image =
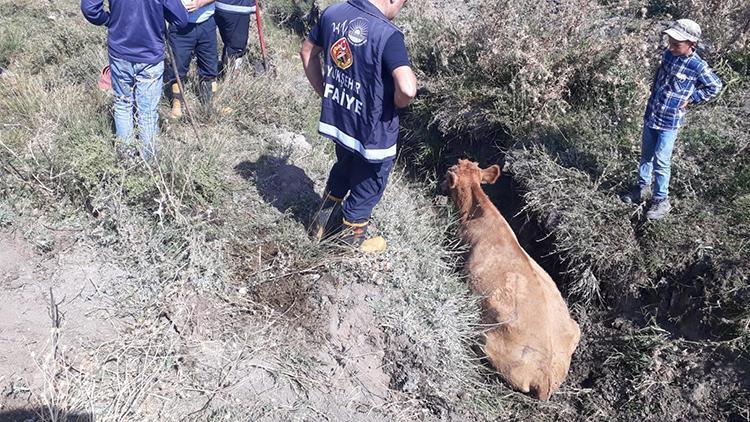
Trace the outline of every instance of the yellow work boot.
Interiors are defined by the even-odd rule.
[[[381,252],[386,250],[387,242],[382,236],[368,237],[367,231],[368,231],[369,222],[359,223],[352,223],[343,219],[343,230],[339,239],[343,243],[364,252]]]
[[[176,120],[182,118],[182,104],[183,98],[182,93],[178,84],[174,82],[171,86],[172,98],[172,105],[170,114],[170,118]]]
[[[343,214],[342,209],[342,199],[334,196],[326,192],[324,195],[324,201],[313,222],[312,233],[313,238],[317,241],[321,241],[340,231],[342,227]]]

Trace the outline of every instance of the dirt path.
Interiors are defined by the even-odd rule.
[[[44,391],[49,375],[50,358],[55,353],[54,338],[57,332],[57,354],[72,365],[79,365],[85,362],[87,352],[97,345],[112,339],[116,334],[112,321],[107,320],[108,310],[112,305],[100,293],[100,288],[113,285],[123,273],[113,266],[102,263],[94,251],[72,239],[59,238],[59,243],[66,245],[53,252],[42,255],[18,233],[2,232],[0,236],[0,312],[4,316],[0,321],[0,348],[4,351],[0,356],[0,409],[24,406],[34,392]],[[54,324],[50,312],[51,307],[50,293],[51,291],[59,314],[59,329],[53,329]]]
[[[389,389],[390,377],[386,371],[384,335],[375,316],[372,301],[387,294],[380,286],[353,274],[347,278],[333,276],[323,263],[318,270],[276,281],[261,280],[257,285],[250,279],[236,281],[236,288],[244,294],[249,294],[256,308],[271,309],[268,320],[278,319],[272,330],[281,335],[285,344],[274,344],[275,352],[267,355],[265,363],[259,363],[257,357],[249,356],[238,363],[234,378],[241,380],[225,391],[220,402],[233,401],[256,410],[252,415],[256,419],[278,420],[287,417],[315,420],[382,420],[385,406],[398,400],[396,392]],[[274,140],[282,154],[264,153],[256,159],[253,154],[231,165],[235,172],[234,179],[245,193],[236,192],[237,209],[257,210],[258,204],[247,203],[260,200],[261,206],[277,208],[271,213],[291,215],[300,230],[305,230],[312,211],[308,206],[317,204],[324,180],[320,171],[320,151],[317,158],[311,159],[312,149],[303,136],[287,133]],[[263,410],[263,403],[275,410],[268,412]],[[254,218],[249,210],[246,217],[241,215],[236,218]]]

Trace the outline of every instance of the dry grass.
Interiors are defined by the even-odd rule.
[[[504,25],[472,27],[463,22],[444,31],[439,18],[424,26],[411,25],[407,38],[431,95],[417,105],[417,115],[444,133],[467,130],[480,145],[487,134],[528,135],[510,152],[508,168],[523,188],[528,212],[553,232],[555,251],[566,263],[576,318],[590,328],[576,358],[570,382],[551,403],[538,403],[505,388],[476,355],[478,308],[459,273],[461,247],[453,242],[455,223],[449,206],[435,202],[428,184],[406,178],[411,166],[397,170],[373,221],[389,241],[389,251],[374,258],[329,245],[312,243],[305,232],[331,164],[330,143],[316,136],[318,103],[300,70],[295,20],[265,26],[274,71],[255,75],[252,64],[261,57],[255,48],[248,54],[246,73],[221,85],[213,114],[198,116],[199,138],[187,122],[163,123],[158,162],[123,165],[114,154],[109,98],[94,88],[96,73],[106,59],[103,31],[84,23],[73,0],[54,4],[0,2],[0,65],[8,69],[0,78],[0,164],[0,225],[20,229],[42,252],[55,254],[57,238],[38,221],[76,226],[101,258],[118,265],[127,276],[101,284],[101,300],[112,305],[103,317],[116,322],[116,340],[90,346],[88,356],[39,357],[48,387],[34,392],[32,406],[48,408],[45,419],[60,420],[66,415],[90,414],[101,420],[373,420],[605,419],[643,414],[668,392],[681,395],[658,376],[681,365],[679,346],[696,354],[714,346],[718,352],[746,348],[749,343],[733,336],[732,343],[696,346],[666,338],[661,327],[614,334],[602,328],[602,317],[593,306],[609,295],[659,282],[640,273],[644,263],[656,268],[674,256],[640,253],[681,231],[677,224],[642,234],[633,230],[631,210],[618,206],[613,195],[629,173],[635,123],[627,121],[648,88],[640,81],[641,67],[619,67],[623,58],[600,46],[591,55],[576,50],[593,23],[572,12],[575,7],[600,17],[604,6],[579,1],[560,8],[556,26],[543,19],[543,8],[526,2],[502,2]],[[598,130],[579,123],[591,120],[590,103],[573,88],[587,85],[615,99],[603,106],[608,124]],[[536,50],[535,24],[548,29],[547,43],[577,27],[559,50]],[[742,415],[748,398],[733,391],[726,409],[712,413]],[[708,153],[724,147],[739,155],[742,150],[724,142],[743,127],[738,117],[734,131],[720,133]],[[719,182],[678,187],[683,192],[714,192]],[[675,165],[683,175],[705,168],[685,159]],[[525,132],[532,115],[549,121],[539,132]],[[369,364],[385,376],[386,388],[366,376]],[[290,4],[279,0],[268,5],[281,18]],[[701,135],[686,134],[686,149],[699,148]],[[739,306],[732,327],[748,319],[747,308]],[[447,11],[439,5],[426,5],[424,18]],[[747,217],[734,205],[732,217],[741,229]],[[744,256],[741,247],[735,257],[735,271],[741,277]],[[711,207],[690,216],[693,222],[711,218]],[[533,7],[528,27],[513,15],[526,13],[525,7]],[[727,204],[743,204],[746,194],[738,190]],[[304,18],[310,5],[299,1],[294,12]],[[475,9],[461,6],[456,14],[469,18]],[[632,19],[619,29],[644,29]],[[720,261],[708,249],[688,249]],[[569,62],[582,63],[578,72],[562,67]],[[474,46],[481,33],[494,42]],[[600,66],[603,70],[587,80],[585,72]],[[742,285],[733,284],[731,292],[741,299]],[[301,134],[310,147],[290,141]],[[634,60],[651,55],[639,49]],[[555,119],[565,113],[571,124]],[[622,159],[615,165],[602,157]],[[692,382],[683,372],[679,381]],[[43,21],[46,31],[34,31]]]

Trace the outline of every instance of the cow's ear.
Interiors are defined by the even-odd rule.
[[[447,182],[450,189],[455,189],[457,184],[457,180],[455,176],[452,172],[447,172],[446,175]]]
[[[494,165],[482,170],[481,169],[482,183],[494,184],[500,176],[501,171],[499,166],[496,164]]]

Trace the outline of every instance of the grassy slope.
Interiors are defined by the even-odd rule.
[[[594,315],[593,325],[587,327],[587,347],[594,353],[611,341],[601,329],[611,324],[622,329],[622,317],[655,347],[614,347],[643,355],[645,365],[621,366],[620,376],[634,385],[610,397],[608,408],[638,412],[643,410],[674,419],[674,407],[664,403],[664,397],[689,397],[689,379],[701,375],[683,373],[665,383],[660,373],[645,374],[653,362],[691,360],[660,353],[682,342],[696,340],[692,354],[719,353],[697,360],[710,373],[714,358],[734,368],[740,376],[747,371],[750,257],[747,241],[750,226],[745,207],[750,190],[747,181],[747,102],[750,95],[747,68],[747,29],[742,29],[747,6],[731,1],[714,10],[709,2],[694,2],[686,11],[676,2],[563,2],[552,8],[542,2],[499,1],[468,6],[475,16],[456,16],[450,7],[424,11],[411,17],[411,48],[427,89],[407,121],[407,134],[413,133],[413,154],[429,172],[463,155],[488,163],[503,159],[523,197],[525,216],[549,232],[550,251],[565,263],[563,288],[572,300]],[[672,192],[676,207],[668,219],[658,223],[645,222],[644,209],[623,206],[617,197],[633,179],[638,156],[641,114],[648,94],[648,83],[660,52],[657,34],[669,18],[666,12],[702,21],[707,33],[702,54],[712,62],[727,86],[719,100],[690,110],[687,127],[681,131],[674,158]],[[746,385],[730,382],[728,409],[737,418],[748,418]],[[593,385],[600,391],[606,388],[601,379],[614,374],[594,362]],[[644,395],[633,395],[635,390],[654,381],[661,386]]]

